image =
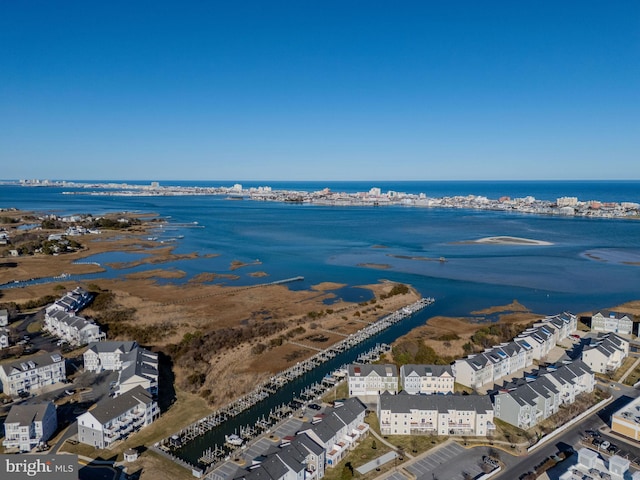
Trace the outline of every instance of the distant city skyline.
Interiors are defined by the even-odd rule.
[[[636,1],[512,1],[400,2],[196,2],[154,1],[93,3],[74,1],[58,3],[38,1],[8,3],[0,7],[0,155],[3,179],[216,180],[293,180],[344,181],[355,180],[563,180],[640,179],[640,3]]]

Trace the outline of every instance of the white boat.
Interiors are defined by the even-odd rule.
[[[236,446],[241,446],[244,441],[242,438],[235,434],[230,434],[232,435],[225,435],[225,440],[229,445]]]

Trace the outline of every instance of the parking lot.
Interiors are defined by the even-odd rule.
[[[482,467],[483,457],[488,454],[488,448],[482,447],[466,449],[456,443],[450,443],[405,467],[407,471],[416,476],[417,479],[430,480],[438,479],[443,480],[465,480],[465,478],[475,478],[483,473]],[[388,477],[397,480],[401,480],[404,476]]]
[[[605,458],[612,455],[617,455],[627,459],[637,468],[640,468],[640,449],[636,448],[613,435],[598,431],[594,432],[589,431],[585,433],[582,442],[583,446],[595,450]]]

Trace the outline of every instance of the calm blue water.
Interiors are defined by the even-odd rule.
[[[392,207],[329,207],[226,200],[222,197],[111,197],[62,194],[64,187],[30,188],[15,186],[0,186],[0,206],[64,214],[85,213],[97,214],[118,211],[153,212],[170,219],[171,226],[152,235],[176,245],[175,253],[220,254],[216,257],[172,262],[164,265],[188,273],[181,283],[202,272],[231,273],[241,276],[238,280],[221,279],[227,285],[245,285],[302,275],[306,281],[289,285],[293,289],[306,288],[326,280],[348,285],[335,293],[338,297],[357,301],[366,300],[367,294],[354,287],[386,279],[410,283],[425,295],[436,296],[438,314],[465,315],[468,311],[518,300],[539,313],[576,312],[609,307],[640,297],[640,266],[629,264],[640,261],[640,222],[633,220],[613,220],[540,216],[502,212]],[[491,198],[532,196],[550,201],[560,196],[575,196],[582,200],[623,201],[640,202],[640,181],[597,182],[241,182],[245,187],[267,185],[277,188],[306,190],[367,191],[372,187],[414,193],[423,192],[432,197],[474,194]],[[456,243],[500,234],[553,242],[551,246],[497,246]],[[178,185],[229,186],[236,182],[174,182]],[[84,277],[123,276],[134,269],[107,269],[107,273]],[[230,265],[233,260],[262,263],[230,272]],[[398,257],[447,258],[446,263]],[[270,276],[256,279],[249,272],[265,271]],[[364,264],[387,265],[387,269],[365,268]],[[158,267],[154,265],[136,267],[135,271]],[[103,263],[104,258],[86,259]]]

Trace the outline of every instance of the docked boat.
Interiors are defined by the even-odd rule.
[[[232,435],[225,435],[225,442],[230,445],[233,446],[240,446],[243,444],[244,440],[239,436],[235,434],[230,434]]]

